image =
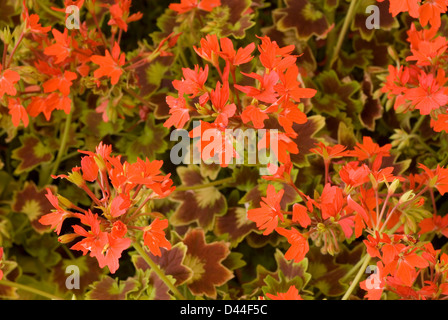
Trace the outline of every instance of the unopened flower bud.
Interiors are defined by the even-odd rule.
[[[59,242],[64,244],[72,242],[72,241],[78,237],[79,237],[79,235],[75,233],[69,233],[71,234],[67,234],[59,236],[58,239]]]
[[[388,194],[389,196],[393,194],[394,192],[395,194],[395,192],[398,187],[400,182],[399,179],[394,179],[390,186],[389,186],[388,190]]]
[[[60,195],[57,195],[58,200],[59,204],[62,204],[60,205],[66,208],[73,208],[73,203],[71,201],[64,197]]]
[[[400,197],[399,204],[401,204],[413,199],[415,197],[415,193],[414,195],[413,190],[409,190]]]

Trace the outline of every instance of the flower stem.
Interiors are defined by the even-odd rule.
[[[414,126],[411,132],[410,131],[410,135],[412,135],[416,133],[419,129],[423,123],[426,117],[425,115],[421,115],[420,117]]]
[[[149,103],[148,102],[147,100],[138,94],[134,91],[130,89],[126,88],[123,88],[124,91],[130,95],[135,98],[139,101],[149,109],[152,110],[154,110],[154,106]]]
[[[51,176],[56,174],[64,154],[65,154],[66,150],[67,143],[70,130],[70,125],[72,121],[72,116],[74,111],[73,98],[74,97],[71,97],[72,103],[71,109],[69,113],[66,118],[64,130],[61,138],[60,145],[57,156],[56,160],[53,164],[51,172],[47,179],[47,183],[48,185],[51,181]]]
[[[356,0],[351,0],[350,5],[345,18],[344,23],[338,37],[336,45],[331,58],[329,61],[328,67],[331,68],[337,57],[342,46],[343,41],[347,32],[349,26],[352,21],[353,18],[356,11],[357,4],[360,3]]]
[[[6,67],[5,66],[3,67],[7,69],[11,66],[13,59],[13,57],[19,45],[23,39],[25,34],[23,31],[22,32],[19,37],[19,38],[16,43],[9,57],[9,59],[8,63]]]
[[[9,287],[13,287],[33,293],[52,300],[65,300],[62,298],[54,295],[28,286],[7,280],[3,279],[4,280],[0,280],[0,285],[8,286]]]
[[[366,254],[362,260],[363,262],[358,272],[355,277],[350,286],[342,298],[342,300],[348,300],[348,299],[355,288],[358,284],[358,283],[365,271],[371,259],[370,255],[367,252]]]
[[[359,269],[362,264],[364,260],[362,259],[360,259],[357,264],[350,269],[348,273],[341,278],[340,281],[344,282],[345,281],[356,271]]]
[[[167,286],[174,294],[179,300],[185,300],[185,298],[178,290],[159,267],[149,256],[138,242],[139,241],[134,241],[133,244],[134,247],[140,255],[150,267],[156,274]]]

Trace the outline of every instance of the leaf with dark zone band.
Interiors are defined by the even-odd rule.
[[[138,289],[138,283],[136,279],[130,278],[126,280],[120,280],[117,278],[115,279],[108,276],[104,276],[101,280],[95,282],[90,286],[90,290],[86,294],[86,298],[90,300],[126,300],[126,295],[133,291]]]
[[[387,0],[380,2],[373,0],[364,0],[359,3],[353,21],[352,19],[351,30],[358,30],[362,38],[368,41],[370,41],[374,35],[378,30],[388,31],[399,26],[398,20],[389,12],[390,2]],[[378,29],[374,28],[371,29],[367,28],[366,22],[368,18],[374,14],[374,12],[367,11],[367,8],[372,5],[375,5],[379,9],[378,13],[378,17],[379,24]]]
[[[308,116],[308,121],[303,124],[294,124],[293,127],[294,131],[298,134],[297,137],[292,139],[296,144],[299,150],[299,154],[291,154],[291,160],[294,164],[300,168],[309,165],[308,156],[311,155],[310,149],[314,148],[318,141],[316,137],[317,133],[325,127],[325,118],[319,115]]]
[[[373,85],[369,74],[365,73],[363,82],[361,83],[362,89],[361,96],[364,101],[363,109],[359,117],[362,123],[368,130],[373,131],[375,130],[376,121],[382,117],[383,112],[383,108],[379,99],[375,99],[373,96]]]
[[[53,152],[41,141],[37,137],[27,134],[20,137],[21,145],[22,146],[12,151],[12,158],[19,161],[19,163],[14,172],[14,174],[19,175],[25,172],[30,171],[39,165],[51,161],[53,158]]]
[[[350,251],[343,245],[341,249],[341,253],[335,256],[332,256],[328,254],[323,255],[318,247],[310,247],[310,250],[307,255],[309,262],[309,266],[308,271],[312,277],[309,286],[317,288],[320,292],[329,297],[337,297],[343,295],[348,288],[348,284],[340,281],[360,258],[363,251],[363,246],[361,245]]]
[[[190,279],[192,275],[192,270],[184,264],[187,248],[181,241],[172,246],[173,247],[169,250],[161,248],[162,256],[155,256],[151,253],[145,248],[145,250],[151,259],[163,270],[166,275],[172,276],[175,280],[175,285],[178,286],[183,284]],[[137,269],[150,270],[149,266],[140,255],[133,255],[132,258],[134,264]]]
[[[145,270],[137,269],[136,274],[133,278],[137,284],[136,288],[126,294],[126,299],[129,300],[171,300],[175,298],[170,294],[170,290],[166,284],[157,276],[155,272],[150,269]],[[172,280],[171,276],[166,276],[170,281]]]
[[[112,135],[123,130],[123,119],[118,119],[113,122],[105,122],[102,117],[102,114],[94,111],[95,110],[85,110],[82,114],[81,119],[84,126],[82,131],[86,136],[91,137],[96,137],[94,145],[97,145],[99,141],[108,135]]]
[[[254,280],[243,285],[244,292],[250,296],[258,296],[267,293],[277,294],[277,292],[286,292],[289,288],[290,285],[294,285],[299,291],[305,288],[311,279],[311,275],[307,271],[309,262],[307,258],[298,263],[286,260],[283,253],[277,248],[274,255],[276,270],[271,271],[260,265],[257,266],[256,278]]]
[[[40,233],[51,230],[47,227],[38,222],[41,216],[46,214],[51,213],[54,208],[51,204],[46,197],[47,192],[46,188],[38,189],[33,181],[28,181],[23,185],[23,189],[14,193],[13,202],[11,207],[14,211],[18,213],[22,213],[26,214],[29,219],[34,230]],[[57,189],[53,186],[48,186],[55,195]]]
[[[217,216],[214,232],[217,236],[227,235],[227,240],[231,243],[231,247],[235,247],[250,233],[254,231],[258,231],[254,222],[247,219],[247,209],[240,207],[231,207],[224,216],[218,217]]]
[[[324,34],[329,30],[330,26],[325,15],[321,9],[317,7],[313,2],[306,0],[284,0],[286,7],[284,8],[275,9],[274,12],[277,12],[283,16],[278,20],[277,25],[278,30],[283,31],[290,29],[294,30],[298,39],[303,40],[308,40],[312,35],[320,36]]]
[[[323,114],[327,114],[332,117],[335,117],[342,113],[346,113],[349,118],[353,121],[353,126],[360,129],[361,125],[359,118],[358,118],[363,106],[359,98],[361,86],[358,82],[348,78],[340,79],[336,72],[333,70],[321,72],[311,83],[311,81],[307,81],[306,87],[311,87],[318,90],[316,96],[311,99],[313,109]]]
[[[191,229],[186,235],[182,242],[187,246],[186,258],[184,262],[193,272],[193,277],[187,282],[187,286],[194,295],[204,295],[215,300],[217,296],[216,287],[221,286],[234,277],[233,273],[221,263],[230,255],[229,245],[223,241],[207,243],[205,237],[204,231],[200,229]]]
[[[246,31],[256,24],[253,20],[252,22],[253,14],[249,13],[252,4],[252,0],[221,0],[221,6],[216,7],[207,15],[206,20],[207,21],[205,25],[201,30],[203,33],[216,34],[220,37],[233,37],[237,39],[244,38]]]
[[[153,117],[148,117],[147,121],[142,129],[142,132],[136,133],[137,137],[129,135],[129,137],[126,136],[120,139],[117,144],[117,148],[127,155],[127,160],[130,162],[135,162],[138,157],[142,159],[148,158],[150,161],[157,159],[156,155],[165,153],[168,148],[168,143],[166,137],[169,133],[168,129],[164,127],[162,123],[156,124],[156,123]]]
[[[147,97],[155,92],[161,85],[167,74],[170,70],[174,61],[174,56],[164,56],[162,57],[158,57],[150,62],[141,65],[136,68],[135,71],[137,77],[138,85],[140,89],[140,96]]]
[[[232,174],[234,181],[230,185],[242,191],[246,191],[246,192],[250,190],[258,184],[258,180],[260,176],[258,169],[255,167],[242,166],[234,167]]]
[[[196,222],[205,230],[212,230],[216,217],[224,215],[227,211],[227,202],[225,196],[216,188],[211,186],[209,187],[184,191],[177,191],[170,196],[171,199],[180,203],[173,215],[170,217],[172,225],[177,226],[187,225]],[[201,176],[199,167],[191,165],[187,167],[178,167],[177,172],[182,182],[182,186],[188,186],[199,185],[208,182]]]
[[[88,289],[89,285],[95,281],[100,280],[100,277],[104,274],[104,270],[99,268],[97,260],[88,256],[81,256],[74,259],[63,259],[53,268],[51,273],[51,277],[57,285],[59,290],[60,291],[65,293],[69,292],[76,295],[81,296]],[[70,266],[74,266],[78,268],[73,270],[79,270],[79,288],[74,287],[70,289],[67,286],[67,278],[72,274],[70,269],[66,268]]]

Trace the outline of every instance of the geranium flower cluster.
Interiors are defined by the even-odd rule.
[[[430,242],[418,242],[419,235],[438,230],[439,233],[448,232],[448,220],[443,219],[425,208],[425,195],[429,194],[433,197],[435,191],[442,195],[448,192],[448,169],[439,166],[432,170],[420,164],[421,173],[408,176],[394,175],[394,167],[384,165],[384,159],[390,156],[391,144],[380,146],[369,137],[364,137],[363,142],[358,144],[351,150],[341,145],[331,146],[320,142],[310,151],[322,158],[325,168],[325,183],[320,193],[316,191],[313,197],[306,195],[295,186],[291,176],[291,165],[283,165],[277,175],[263,177],[269,181],[278,181],[293,187],[302,199],[303,203],[295,203],[289,211],[281,207],[281,201],[284,194],[284,188],[277,192],[272,184],[268,184],[266,197],[262,197],[259,208],[250,209],[247,215],[266,236],[275,232],[285,237],[291,246],[284,257],[299,262],[304,259],[309,250],[311,241],[325,254],[335,255],[340,252],[340,247],[343,242],[366,237],[364,241],[367,251],[366,259],[377,258],[380,286],[368,286],[363,282],[362,287],[368,291],[366,297],[370,299],[379,299],[384,288],[396,292],[403,298],[437,299],[441,294],[448,295],[446,277],[446,256],[435,250]],[[419,274],[424,273],[426,269],[428,277],[418,290],[413,286]]]
[[[396,66],[390,65],[388,75],[382,91],[395,100],[394,107],[397,112],[406,112],[416,110],[422,115],[429,115],[431,119],[431,125],[435,132],[448,131],[448,114],[447,110],[448,96],[448,90],[446,73],[448,58],[446,50],[448,46],[448,41],[441,31],[441,15],[447,11],[448,2],[444,0],[427,0],[423,2],[419,0],[409,1],[390,0],[390,12],[395,16],[401,12],[408,12],[411,17],[418,18],[419,24],[413,21],[407,33],[407,40],[410,46],[410,54],[401,62],[395,52]]]
[[[201,152],[212,142],[203,137],[203,131],[208,130],[216,132],[218,137],[222,136],[221,147],[215,148],[210,157],[218,157],[222,166],[228,164],[230,159],[238,157],[234,144],[234,136],[226,134],[226,129],[248,128],[257,129],[278,129],[278,135],[271,137],[268,130],[257,146],[267,146],[270,138],[278,140],[278,150],[273,150],[280,163],[288,162],[291,154],[297,154],[299,150],[293,140],[298,134],[292,129],[293,123],[302,124],[308,120],[298,104],[304,99],[314,97],[316,90],[302,87],[299,70],[296,64],[298,56],[292,54],[295,48],[293,44],[282,48],[267,36],[257,37],[262,41],[258,47],[261,69],[256,72],[246,73],[240,70],[242,65],[252,62],[255,43],[236,49],[231,39],[224,37],[220,39],[215,35],[208,35],[200,41],[200,47],[194,47],[195,52],[206,62],[205,67],[183,68],[183,79],[173,81],[173,85],[177,92],[177,96],[167,96],[166,100],[170,108],[170,117],[164,122],[166,127],[184,128],[193,114],[199,115],[203,118],[210,118],[212,122],[200,120],[200,129],[193,129],[189,134],[194,138],[199,137]],[[218,72],[220,79],[210,87],[207,84],[211,66]],[[242,80],[256,82],[251,85],[241,85]],[[268,119],[274,120],[274,124],[266,125]]]
[[[160,170],[164,162],[157,160],[151,161],[138,159],[134,164],[122,160],[120,155],[113,156],[111,146],[100,143],[94,152],[79,151],[83,154],[80,167],[76,167],[67,175],[60,175],[53,178],[63,178],[74,184],[88,195],[92,201],[91,208],[83,209],[60,195],[54,195],[49,188],[46,196],[56,210],[43,216],[38,220],[41,224],[50,226],[60,236],[59,239],[63,244],[78,240],[70,249],[81,251],[85,255],[89,253],[91,257],[97,258],[100,268],[108,267],[111,273],[115,273],[119,266],[119,260],[123,251],[129,248],[133,241],[138,241],[139,237],[138,233],[142,233],[144,243],[149,249],[151,253],[157,256],[161,255],[160,248],[170,249],[171,245],[165,237],[164,229],[168,228],[168,221],[160,214],[145,211],[149,201],[167,197],[175,188],[169,174],[163,176]],[[60,235],[64,222],[69,218],[79,218],[79,224],[73,224],[73,232]],[[152,217],[153,221],[148,225],[142,225],[142,218]],[[99,188],[99,195],[94,191]]]
[[[153,51],[144,56],[139,56],[126,62],[126,54],[120,50],[120,41],[123,33],[127,32],[129,23],[141,19],[142,13],[130,14],[131,0],[116,0],[106,6],[109,16],[108,24],[111,28],[112,38],[107,42],[100,28],[88,29],[85,23],[81,24],[78,29],[60,31],[56,28],[42,26],[39,22],[40,18],[37,14],[30,14],[24,0],[23,7],[21,33],[14,43],[11,37],[5,39],[5,49],[0,65],[0,100],[6,97],[6,103],[13,125],[17,127],[23,122],[24,128],[28,126],[30,117],[34,118],[42,114],[48,122],[53,112],[57,110],[62,110],[68,115],[73,108],[73,94],[82,93],[87,89],[98,90],[103,92],[96,111],[102,113],[104,121],[109,121],[111,113],[122,117],[127,109],[135,107],[127,105],[124,107],[116,106],[113,88],[119,84],[119,80],[125,81],[130,78],[133,71],[143,63],[147,63],[159,55],[170,55],[166,50],[174,45],[177,39],[174,35],[170,35]],[[19,48],[29,50],[28,65],[18,66],[13,65]],[[76,1],[66,0],[65,7],[76,5],[80,11],[83,7],[85,1]],[[87,9],[95,22],[97,20],[94,7],[89,5]],[[65,9],[53,9],[65,13]],[[8,49],[13,46],[11,52],[7,55]],[[103,80],[110,80],[110,86]]]

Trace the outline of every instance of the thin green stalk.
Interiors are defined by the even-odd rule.
[[[39,1],[38,4],[40,7],[41,8],[49,14],[61,21],[65,21],[65,15],[59,13],[53,10],[46,5],[44,1]]]
[[[177,187],[175,191],[184,191],[201,189],[209,187],[223,184],[233,182],[234,180],[235,179],[233,177],[225,178],[225,179],[218,180],[208,183],[204,184],[200,184],[191,186],[185,186]]]
[[[185,298],[173,284],[166,276],[162,270],[159,267],[149,256],[138,242],[139,241],[134,241],[133,244],[134,247],[141,256],[150,267],[156,274],[167,286],[174,294],[177,298],[181,300],[185,300]]]
[[[65,300],[62,298],[54,295],[28,286],[7,280],[3,279],[4,280],[0,280],[0,285],[2,285],[12,287],[30,292],[52,300]]]
[[[365,271],[371,259],[370,255],[367,252],[366,254],[361,261],[363,261],[363,262],[359,270],[351,284],[349,288],[346,292],[342,298],[342,300],[348,300],[348,299],[355,288],[358,284],[358,283]]]
[[[329,61],[328,67],[331,68],[337,57],[341,48],[346,34],[348,30],[350,24],[355,14],[357,5],[360,2],[356,0],[352,0],[351,2],[345,18],[344,23],[338,37],[337,43],[334,50],[331,58]]]
[[[355,272],[359,269],[363,262],[363,259],[360,259],[355,266],[352,267],[347,274],[340,279],[340,281],[344,282],[345,281]]]
[[[414,126],[411,132],[410,131],[410,135],[412,135],[416,133],[420,128],[424,121],[426,117],[425,115],[421,115],[420,117]]]
[[[51,181],[51,176],[55,175],[58,169],[62,159],[65,154],[70,128],[71,123],[72,121],[72,117],[74,110],[73,97],[71,97],[72,99],[72,104],[71,109],[68,115],[67,114],[66,120],[64,126],[64,130],[61,138],[60,145],[57,156],[56,161],[53,163],[51,172],[47,179],[48,179],[46,184],[49,184]]]

